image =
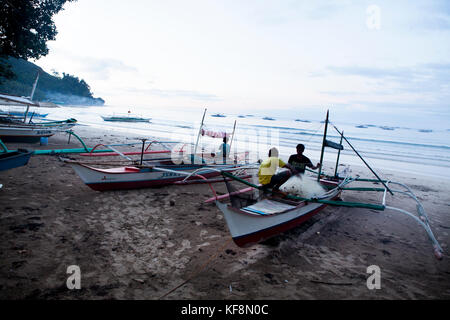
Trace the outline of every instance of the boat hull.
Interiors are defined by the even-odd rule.
[[[186,178],[186,175],[172,172],[163,172],[154,170],[150,168],[145,168],[141,169],[133,167],[125,167],[110,169],[100,169],[77,163],[70,163],[69,163],[84,183],[92,189],[98,191],[145,188],[169,185]],[[170,166],[170,170],[192,171],[201,167],[198,166],[191,167],[184,165],[178,166]],[[203,177],[208,178],[219,176],[220,172],[211,170],[200,173]],[[201,179],[197,177],[191,177],[190,180],[197,179]]]
[[[32,125],[22,124],[0,124],[0,137],[3,141],[8,142],[38,142],[41,137],[49,137],[54,135],[55,133],[64,131],[69,129],[73,127],[76,123],[71,123],[49,124],[44,123],[42,124],[36,124]]]
[[[3,171],[18,167],[25,166],[28,162],[32,154],[32,152],[26,150],[20,149],[18,150],[0,154],[0,171]]]
[[[247,247],[268,239],[274,236],[296,227],[308,220],[313,216],[317,214],[325,208],[327,204],[308,202],[310,203],[301,203],[293,209],[282,213],[267,215],[256,215],[234,208],[227,204],[216,201],[216,205],[223,213],[233,240],[238,247]],[[339,198],[340,193],[337,189],[326,199],[328,200]]]
[[[3,141],[8,142],[38,142],[41,137],[49,137],[55,135],[56,131],[49,128],[33,128],[6,126],[0,126],[0,137]]]

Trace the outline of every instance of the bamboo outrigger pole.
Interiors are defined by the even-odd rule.
[[[347,139],[336,127],[335,125],[334,127],[335,129],[347,143],[358,156],[369,169],[375,176],[378,180],[378,181],[382,183],[384,187],[388,190],[391,195],[393,195],[393,193],[389,187],[386,184],[377,174],[369,165],[358,152]]]

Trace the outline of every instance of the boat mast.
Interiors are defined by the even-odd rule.
[[[335,173],[334,175],[337,179],[338,175],[339,174],[337,174],[339,162],[341,149],[338,149],[338,151],[336,163],[335,168]],[[344,131],[342,131],[340,141],[340,145],[342,146],[343,139],[344,133]]]
[[[39,78],[40,73],[38,72],[37,76],[34,83],[30,97],[30,100],[33,100],[34,92],[35,94],[35,89],[36,89]]]
[[[207,109],[206,107],[204,111],[204,112],[200,126],[196,142],[194,150],[194,153],[193,153],[195,156],[197,148],[203,125],[205,116]]]
[[[32,101],[39,78],[40,73],[38,72],[34,83],[32,89],[30,96],[30,100]],[[22,122],[26,123],[26,121],[30,106],[27,104],[26,110],[24,116],[24,121]]]
[[[235,120],[233,129],[231,139],[229,147],[230,145],[230,154],[231,152],[231,147],[234,137],[236,125],[236,120]]]
[[[320,177],[323,165],[323,159],[326,142],[327,129],[328,125],[329,114],[329,110],[327,110],[326,118],[325,122],[325,126],[324,130],[322,146],[321,150],[320,163],[318,174],[317,181],[320,181]]]

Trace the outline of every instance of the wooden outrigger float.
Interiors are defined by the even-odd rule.
[[[228,194],[214,197],[205,201],[208,202],[215,201],[216,205],[223,213],[229,230],[236,245],[243,247],[258,243],[295,227],[301,224],[328,206],[340,206],[352,208],[365,208],[380,211],[390,210],[404,214],[414,219],[418,224],[424,228],[432,244],[436,259],[443,259],[443,250],[433,234],[428,218],[422,205],[409,187],[401,183],[381,179],[337,128],[335,128],[341,137],[341,143],[344,139],[363,161],[376,177],[376,179],[351,178],[347,173],[348,169],[339,175],[336,170],[333,176],[322,175],[322,167],[320,167],[317,179],[321,185],[325,187],[327,191],[323,194],[314,198],[304,198],[289,194],[281,196],[275,193],[271,194],[260,194],[263,190],[261,186],[239,178],[227,172],[221,172],[228,189]],[[371,191],[383,193],[381,204],[377,204],[357,202],[348,202],[340,200],[341,193],[345,191]],[[417,211],[415,214],[386,204],[386,196],[388,192],[393,195],[398,194],[407,195],[416,202]],[[321,157],[322,164],[325,147],[330,147],[342,150],[342,145],[327,140],[328,111],[327,113]],[[383,188],[363,187],[349,187],[348,185],[355,182],[378,183],[382,184]],[[234,182],[246,186],[245,190],[232,186]],[[339,165],[339,152],[335,167]],[[401,188],[392,190],[391,186],[396,186]],[[225,199],[230,199],[229,203],[221,202]]]

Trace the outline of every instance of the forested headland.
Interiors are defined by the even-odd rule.
[[[29,96],[33,87],[37,75],[39,72],[39,79],[33,99],[39,101],[48,101],[59,104],[74,105],[102,105],[106,102],[101,98],[94,98],[89,86],[84,80],[72,75],[64,73],[60,74],[56,72],[52,75],[46,72],[41,68],[33,63],[22,59],[18,59],[10,57],[6,62],[11,66],[11,70],[14,74],[14,78],[10,79],[0,77],[0,93],[22,96]]]
[[[22,96],[29,96],[38,73],[39,73],[39,80],[34,95],[33,100],[42,101],[49,101],[57,104],[68,105],[102,105],[106,102],[101,98],[94,98],[89,86],[84,80],[72,75],[64,73],[60,74],[56,72],[52,75],[46,72],[41,68],[33,63],[22,59],[18,59],[11,57],[4,61],[9,64],[14,75],[11,79],[5,78],[0,76],[0,93]]]

